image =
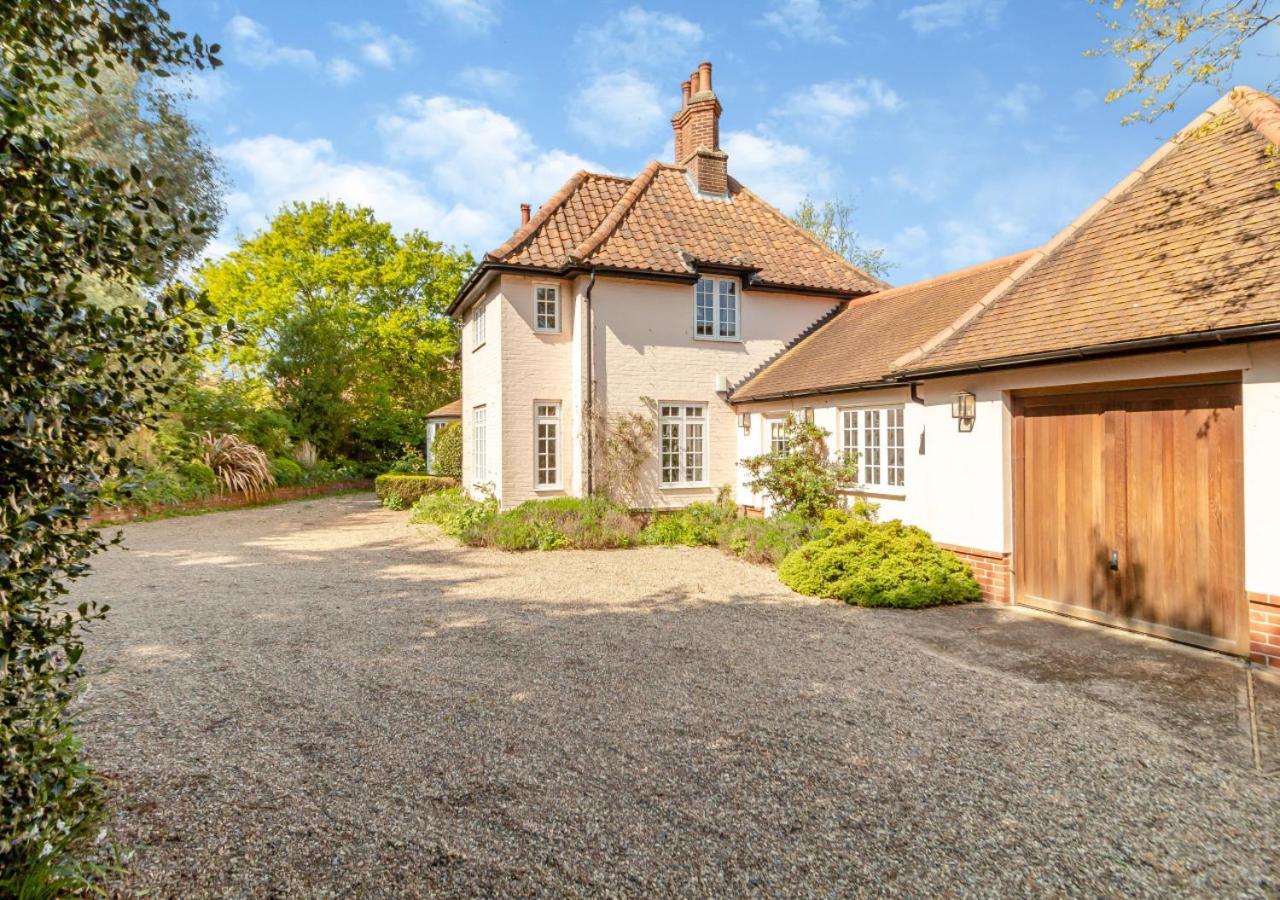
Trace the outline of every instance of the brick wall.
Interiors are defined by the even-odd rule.
[[[981,588],[983,601],[1004,604],[1010,603],[1010,555],[966,547],[944,544],[938,545],[950,551],[969,564]]]
[[[1255,663],[1280,670],[1280,595],[1272,595],[1249,592],[1250,659]]]

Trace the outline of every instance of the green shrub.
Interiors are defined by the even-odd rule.
[[[723,551],[750,562],[776,566],[790,553],[805,543],[827,532],[795,512],[766,519],[739,518],[727,524],[721,531],[719,545]]]
[[[811,521],[819,521],[824,511],[838,506],[841,486],[854,482],[856,475],[855,456],[843,454],[834,458],[825,442],[830,432],[788,413],[784,424],[785,448],[745,459],[740,463],[749,473],[748,485],[753,492],[763,492],[771,498],[776,510],[783,513],[796,511]]]
[[[303,480],[305,473],[301,465],[291,458],[281,456],[272,461],[272,469],[277,483],[282,486],[290,486],[300,484]]]
[[[478,501],[469,497],[458,488],[448,488],[421,497],[413,506],[411,522],[437,525],[446,533],[460,538],[466,531],[498,514],[498,501],[490,494]]]
[[[185,485],[191,499],[203,498],[216,492],[218,488],[218,478],[212,468],[202,461],[198,460],[192,460],[179,466],[177,470],[177,475]]]
[[[778,577],[790,588],[807,595],[841,599],[852,604],[871,607],[886,606],[913,608],[980,600],[980,589],[968,566],[953,554],[938,547],[924,530],[895,520],[879,523],[851,516],[824,536],[809,542],[788,555],[781,564]]]
[[[467,543],[509,550],[596,549],[607,549],[633,546],[639,542],[639,525],[628,509],[601,497],[530,500],[507,512],[498,514],[465,529],[461,535]]]
[[[433,440],[431,450],[431,458],[432,474],[439,476],[460,479],[462,472],[462,460],[463,444],[461,424],[455,421],[440,429]]]
[[[715,503],[694,503],[677,511],[658,513],[639,535],[642,543],[658,545],[685,545],[689,546],[716,545],[720,543],[722,530],[731,524],[738,518],[733,503],[722,500]]]
[[[412,504],[425,495],[454,487],[457,483],[452,479],[423,475],[410,475],[386,473],[378,476],[375,480],[375,492],[385,506],[391,496],[399,499],[401,509]]]

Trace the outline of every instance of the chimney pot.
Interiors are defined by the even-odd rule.
[[[702,91],[710,92],[713,90],[712,85],[712,64],[708,61],[704,61],[698,66],[700,87]]]
[[[521,221],[522,226],[530,221],[531,207],[529,203],[520,203]]]
[[[694,70],[690,76],[691,93],[696,94],[700,92],[700,74],[699,70]]]
[[[684,109],[688,104],[691,91],[691,82],[687,80],[682,83],[682,98],[681,109]]]

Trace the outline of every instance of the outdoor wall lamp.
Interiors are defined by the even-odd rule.
[[[741,413],[738,417],[738,422],[744,435],[749,435],[751,428],[751,415],[748,413]]]
[[[804,424],[814,424],[814,407],[804,407],[802,411],[802,416]]]
[[[976,397],[971,391],[959,391],[952,395],[951,412],[952,418],[957,420],[959,432],[968,432],[972,430],[976,414]]]

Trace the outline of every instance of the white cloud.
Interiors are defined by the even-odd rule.
[[[336,36],[357,46],[361,57],[367,63],[382,68],[389,69],[412,58],[415,48],[410,42],[397,35],[387,33],[381,28],[367,21],[362,21],[352,24],[332,23],[331,28]]]
[[[630,6],[597,26],[581,28],[575,38],[576,47],[584,53],[594,67],[637,69],[661,66],[669,62],[688,62],[696,56],[705,35],[701,26],[678,15],[647,10],[639,6]]]
[[[419,0],[419,6],[428,16],[442,18],[460,31],[475,34],[487,34],[498,22],[498,0]]]
[[[900,18],[908,23],[917,33],[926,34],[963,28],[975,24],[990,26],[997,22],[1005,4],[1005,0],[935,0],[937,1],[912,5],[900,13]]]
[[[571,129],[597,145],[606,146],[635,147],[653,136],[665,123],[664,109],[657,87],[628,71],[597,76],[569,101],[568,110]]]
[[[235,89],[234,85],[228,80],[223,69],[199,71],[192,70],[171,79],[175,93],[186,95],[190,104],[194,108],[206,111],[220,108]]]
[[[452,230],[439,233],[442,239],[468,243],[480,250],[490,249],[514,230],[520,202],[536,203],[555,192],[578,169],[604,170],[598,164],[558,149],[540,150],[530,134],[514,120],[482,105],[446,96],[409,96],[402,99],[398,113],[383,115],[377,122],[391,156],[399,162],[421,168],[428,183],[447,196],[454,207],[449,225]]]
[[[760,20],[763,25],[784,37],[811,43],[844,44],[844,40],[839,34],[836,26],[821,0],[772,0],[771,7]]]
[[[311,50],[276,44],[266,26],[248,17],[237,14],[227,24],[228,42],[233,55],[254,68],[263,68],[275,65],[288,65],[303,68],[314,68],[317,64],[317,57]]]
[[[1017,121],[1024,121],[1028,116],[1032,106],[1044,99],[1044,92],[1038,85],[1022,82],[1016,85],[996,102],[996,111],[992,117],[993,121],[998,121],[1003,114]]]
[[[831,183],[826,164],[804,147],[786,143],[767,135],[740,131],[727,133],[722,140],[722,148],[729,154],[729,170],[734,177],[755,193],[789,215],[807,195],[822,195]]]
[[[851,122],[873,111],[894,112],[901,108],[902,102],[898,94],[878,79],[859,78],[852,81],[839,81],[814,84],[790,94],[776,112],[803,123],[810,128],[829,133],[841,130]]]
[[[326,69],[330,78],[337,84],[344,85],[349,83],[359,76],[361,70],[354,64],[343,57],[336,57],[327,64]]]
[[[462,70],[455,79],[456,83],[474,92],[487,94],[495,96],[505,96],[511,93],[517,80],[515,75],[511,71],[484,66],[472,66]]]
[[[221,159],[239,175],[239,189],[227,196],[228,226],[246,234],[263,227],[282,204],[297,201],[328,199],[370,206],[379,216],[401,230],[419,227],[441,227],[448,219],[450,210],[423,191],[418,181],[402,171],[373,164],[340,161],[330,141],[322,139],[299,141],[273,134],[241,140],[218,149]]]

